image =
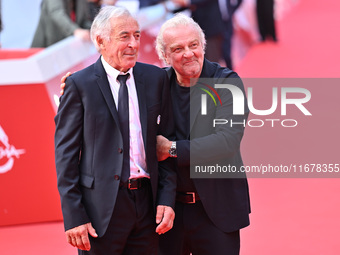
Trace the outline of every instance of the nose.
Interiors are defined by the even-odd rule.
[[[185,48],[184,57],[189,58],[191,58],[193,55],[194,57],[194,55],[193,51],[189,48]]]
[[[128,47],[133,48],[133,49],[138,47],[139,43],[139,39],[135,39],[137,38],[132,37],[129,42]]]

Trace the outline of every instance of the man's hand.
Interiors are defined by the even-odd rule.
[[[174,219],[175,217],[175,213],[173,209],[171,207],[162,205],[158,205],[157,208],[156,219],[156,223],[159,224],[156,229],[156,233],[161,234],[163,234],[172,228]]]
[[[158,135],[157,138],[157,146],[156,144],[157,151],[157,155],[158,161],[162,161],[166,159],[170,156],[169,153],[170,147],[171,149],[172,142],[168,140],[168,139],[161,135]]]
[[[70,76],[72,74],[71,72],[67,72],[61,79],[61,83],[60,88],[61,89],[60,94],[62,95],[64,94],[64,90],[66,83],[65,85],[66,78]]]
[[[189,0],[171,0],[173,3],[182,7],[186,7],[189,6],[191,1]]]
[[[98,236],[95,230],[92,226],[91,223],[88,223],[83,225],[70,229],[65,232],[67,238],[67,242],[73,246],[81,250],[85,250],[89,251],[91,247],[90,242],[88,237],[89,233],[94,238],[98,237]]]
[[[91,41],[90,32],[91,31],[87,29],[77,28],[79,29],[75,29],[73,33],[75,37],[82,39],[84,41]]]

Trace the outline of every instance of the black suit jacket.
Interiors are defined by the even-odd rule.
[[[207,116],[201,115],[201,94],[206,93],[195,86],[192,90],[190,96],[190,137],[186,140],[177,141],[177,154],[178,174],[185,170],[189,171],[190,167],[206,165],[235,166],[238,170],[243,164],[240,151],[240,145],[244,130],[243,125],[235,125],[231,129],[229,125],[218,125],[214,129],[212,123],[212,119],[232,119],[236,122],[247,121],[248,111],[247,104],[245,104],[245,115],[233,116],[232,111],[232,106],[233,100],[230,91],[226,89],[216,89],[222,100],[222,107],[219,102],[216,107],[213,100],[207,100]],[[250,205],[247,180],[245,174],[240,173],[235,176],[229,175],[222,179],[201,178],[193,179],[195,187],[200,197],[205,210],[208,216],[214,224],[224,232],[231,232],[247,226],[249,222]],[[215,78],[216,83],[223,83],[227,82],[237,86],[244,92],[243,83],[236,73],[227,68],[223,68],[217,64],[205,60],[202,72],[200,78]],[[176,76],[174,70],[170,68],[167,69],[171,86],[175,86]]]
[[[200,26],[208,38],[214,36],[221,34],[226,31],[226,26],[225,21],[228,20],[223,20],[219,4],[219,0],[191,0],[192,17]],[[241,0],[224,0],[226,2],[229,20],[233,14],[243,1]]]
[[[55,140],[55,153],[58,185],[61,201],[65,227],[66,230],[86,223],[91,222],[100,237],[105,233],[113,211],[119,186],[122,167],[123,154],[120,149],[123,145],[122,138],[119,126],[118,115],[106,73],[99,58],[96,63],[78,72],[67,78],[64,94],[61,98],[60,105],[55,120],[56,125]],[[138,98],[141,124],[147,164],[147,170],[150,174],[154,205],[166,205],[174,207],[176,174],[171,167],[171,159],[163,162],[158,165],[156,153],[156,135],[161,134],[171,139],[173,134],[171,103],[169,95],[169,82],[165,71],[157,67],[137,62],[133,70]],[[158,125],[157,116],[162,116]]]

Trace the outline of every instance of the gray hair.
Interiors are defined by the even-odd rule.
[[[112,29],[110,20],[113,18],[126,17],[131,17],[135,19],[128,10],[123,7],[111,6],[106,6],[101,8],[99,12],[95,18],[92,24],[90,32],[91,36],[91,39],[98,51],[100,50],[100,48],[98,44],[97,45],[96,37],[99,36],[105,40],[110,42],[110,37],[111,29]]]
[[[164,40],[163,35],[165,31],[171,28],[173,28],[184,25],[185,26],[191,26],[196,29],[198,33],[200,38],[200,42],[203,46],[203,50],[205,50],[206,46],[206,42],[205,35],[203,31],[199,25],[191,18],[181,13],[178,13],[172,18],[168,20],[164,23],[160,29],[160,30],[156,39],[156,49],[159,59],[164,61],[165,63],[165,56],[164,58],[166,47]]]

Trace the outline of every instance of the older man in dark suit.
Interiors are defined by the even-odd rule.
[[[176,157],[178,169],[176,205],[175,209],[176,217],[173,229],[160,237],[160,255],[194,255],[219,254],[238,255],[240,250],[240,241],[239,230],[249,225],[249,219],[250,207],[247,180],[245,174],[240,170],[243,164],[240,149],[240,145],[243,135],[245,123],[249,112],[246,103],[244,107],[245,111],[240,115],[233,115],[233,97],[229,89],[215,89],[221,100],[215,105],[212,99],[206,101],[206,109],[207,115],[201,114],[201,96],[207,92],[214,93],[210,88],[204,86],[205,92],[200,89],[200,78],[208,78],[213,84],[231,84],[244,93],[243,83],[236,73],[204,58],[205,40],[204,34],[200,26],[187,16],[178,15],[163,24],[157,38],[157,49],[159,57],[172,67],[167,69],[170,79],[171,93],[175,118],[176,134],[176,141],[170,141],[162,136],[158,136],[158,154],[160,161],[172,157]],[[190,169],[196,166],[216,166],[236,168],[236,173],[230,172],[225,174],[220,178],[216,178],[202,174],[199,178],[191,178]],[[213,119],[233,120],[234,125],[213,125]]]
[[[56,117],[55,149],[57,176],[67,238],[69,243],[79,249],[79,254],[112,254],[151,255],[157,252],[157,234],[163,234],[171,228],[174,217],[175,189],[176,175],[169,160],[158,165],[156,151],[156,135],[161,134],[171,139],[173,131],[173,123],[169,93],[169,83],[166,71],[151,65],[136,63],[140,41],[140,33],[138,23],[125,8],[103,7],[91,26],[91,36],[101,56],[96,63],[74,74],[67,79],[66,86]]]

